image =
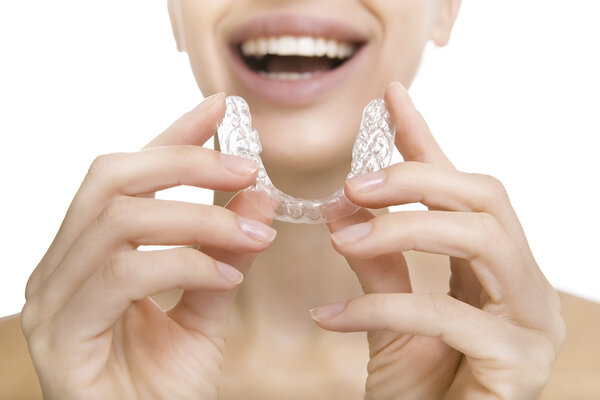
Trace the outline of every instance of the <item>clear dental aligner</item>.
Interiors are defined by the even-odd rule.
[[[259,164],[258,176],[256,182],[245,190],[254,200],[261,213],[267,217],[287,222],[300,223],[318,223],[331,222],[354,213],[360,208],[348,199],[341,188],[327,198],[313,200],[307,200],[293,197],[277,189],[270,180],[260,157],[262,149],[258,133],[252,126],[252,120],[248,104],[243,98],[235,96],[226,97],[226,113],[218,128],[218,138],[221,152],[246,158]],[[351,170],[346,179],[387,167],[390,163],[394,146],[395,128],[383,99],[374,99],[365,107],[360,128],[353,148]]]

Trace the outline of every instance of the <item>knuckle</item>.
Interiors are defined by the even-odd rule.
[[[488,213],[483,212],[473,213],[476,220],[473,235],[471,239],[474,244],[475,248],[469,258],[472,261],[477,259],[490,257],[492,253],[498,255],[501,251],[504,258],[513,260],[519,263],[519,250],[513,243],[496,217]]]
[[[504,231],[498,220],[492,215],[484,212],[480,212],[475,214],[478,221],[479,230],[480,230],[478,237],[479,237],[479,246],[485,246],[490,244],[488,243],[504,243],[505,239]]]
[[[113,171],[118,161],[121,157],[121,153],[113,153],[97,156],[92,162],[88,170],[86,179],[96,179],[106,175]]]
[[[44,256],[43,260],[39,263],[29,277],[25,289],[25,297],[26,301],[30,299],[37,291],[41,287],[49,272],[53,272],[51,271],[49,263],[44,261],[46,257],[53,258],[49,250]]]
[[[566,338],[567,332],[567,325],[565,319],[561,313],[562,303],[560,296],[556,290],[548,283],[545,295],[546,299],[546,306],[548,311],[547,318],[543,327],[543,331],[545,331],[553,344],[555,352],[558,354]]]
[[[206,226],[216,227],[223,226],[228,228],[232,233],[240,229],[237,215],[233,211],[219,206],[209,205],[201,205],[200,207],[196,207],[194,211],[196,214],[198,219],[205,222]],[[237,240],[235,235],[230,235],[229,233],[228,240],[232,242]],[[214,229],[216,239],[220,237],[224,233],[219,233],[217,229]],[[202,237],[197,239],[201,242]]]
[[[173,150],[175,159],[180,160],[197,159],[198,157],[199,148],[195,148],[198,146],[182,145],[173,146]]]
[[[21,328],[23,332],[25,337],[28,338],[30,334],[33,330],[37,322],[37,313],[36,308],[33,302],[27,301],[23,307],[20,316]]]
[[[38,287],[39,277],[39,272],[37,268],[30,276],[27,282],[25,290],[25,300],[29,300]]]
[[[560,315],[560,311],[562,308],[562,301],[558,292],[554,287],[553,288],[549,282],[548,281],[547,286],[549,293],[548,297],[550,303],[550,307],[552,310],[556,310],[556,313]]]
[[[484,190],[484,195],[490,203],[501,201],[503,202],[508,199],[508,195],[505,187],[501,181],[497,178],[493,176],[482,174],[475,174],[481,181],[481,185]]]
[[[567,333],[567,325],[565,319],[559,314],[555,317],[553,337],[554,335],[555,349],[557,354],[566,339]]]
[[[183,271],[195,271],[199,262],[200,251],[187,247],[183,247],[178,249],[176,253],[178,262],[180,266]]]
[[[530,375],[527,380],[531,384],[535,387],[542,386],[546,383],[555,362],[557,353],[553,345],[545,337],[541,340],[537,339],[525,348],[521,348],[522,365],[530,365]]]
[[[39,365],[40,362],[48,358],[44,356],[47,354],[51,347],[49,344],[49,336],[45,324],[34,327],[29,333],[27,340],[30,353],[35,365]]]
[[[440,317],[445,318],[450,315],[450,308],[449,297],[440,293],[435,293],[433,292],[428,294],[427,304],[431,311],[436,315]]]
[[[197,146],[181,145],[179,146],[174,146],[172,155],[174,162],[180,165],[198,166],[199,152],[202,148]],[[189,168],[184,168],[180,169],[178,178],[175,182],[176,186],[184,185],[187,182],[196,181],[195,177],[201,172],[198,168],[191,167]]]
[[[125,196],[118,196],[111,199],[105,207],[101,211],[97,218],[97,222],[101,225],[107,225],[111,226],[121,224],[132,218],[135,213],[136,207],[135,199]]]
[[[126,256],[119,254],[114,254],[109,260],[102,270],[102,279],[112,285],[117,284],[125,285],[131,282],[135,274],[135,268],[134,264],[128,261]]]
[[[376,217],[375,222],[379,218],[383,221],[385,221],[385,225],[388,225],[390,230],[389,233],[395,240],[402,243],[402,247],[407,250],[416,250],[420,248],[420,234],[413,234],[421,229],[420,218],[424,215],[420,212],[416,211],[404,213],[403,212],[395,213],[390,213],[381,217]]]
[[[385,294],[376,294],[372,295],[371,302],[371,308],[376,314],[381,315],[385,315],[388,313],[390,306],[389,296]]]

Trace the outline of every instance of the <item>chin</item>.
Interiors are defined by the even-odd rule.
[[[351,154],[351,149],[330,149],[319,147],[315,147],[305,146],[301,149],[284,147],[276,144],[273,146],[263,145],[262,159],[267,167],[276,172],[285,173],[305,173],[310,174],[322,172],[338,167],[342,164],[347,164],[350,170]]]
[[[313,173],[339,167],[343,163],[350,165],[352,149],[360,123],[361,111],[349,113],[345,115],[340,113],[334,114],[331,109],[355,109],[348,104],[333,103],[316,106],[293,113],[285,112],[263,112],[255,117],[254,126],[258,130],[263,149],[261,154],[265,164],[275,168],[285,170],[281,172]]]

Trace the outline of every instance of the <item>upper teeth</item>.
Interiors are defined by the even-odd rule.
[[[297,56],[316,57],[341,58],[341,59],[350,57],[356,50],[353,44],[346,42],[340,42],[334,39],[306,37],[282,36],[278,37],[264,37],[246,40],[241,43],[241,50],[243,55],[261,57],[268,54],[283,56]]]

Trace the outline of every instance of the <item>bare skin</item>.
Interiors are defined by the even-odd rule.
[[[289,193],[316,198],[339,188],[348,169],[349,153],[359,112],[366,99],[384,95],[398,129],[396,145],[406,162],[346,183],[346,193],[363,211],[324,227],[273,223],[259,214],[242,193],[232,198],[218,191],[213,207],[155,200],[147,193],[184,183],[234,193],[254,180],[257,166],[198,147],[210,138],[225,106],[219,94],[185,115],[138,153],[103,155],[93,163],[52,246],[29,280],[21,323],[46,398],[364,398],[376,399],[399,398],[537,398],[547,383],[543,398],[597,389],[587,383],[598,373],[597,355],[593,355],[598,306],[564,295],[559,298],[538,267],[501,183],[490,177],[456,171],[439,146],[403,86],[413,80],[426,42],[445,45],[458,12],[459,0],[284,2],[280,4],[259,0],[220,2],[182,0],[169,3],[178,48],[185,50],[203,93],[226,91],[248,98],[263,142],[263,157],[273,180]],[[361,29],[369,54],[355,71],[354,85],[343,85],[301,105],[278,102],[247,87],[230,68],[226,49],[236,28],[252,17],[271,11],[335,16]],[[15,318],[3,321],[15,346],[14,358],[27,360]],[[419,201],[430,211],[386,214],[385,207]],[[177,244],[197,247],[144,253],[135,250],[142,244]],[[565,336],[566,326],[588,335],[569,342],[553,368]],[[184,291],[158,296],[159,308],[148,296],[178,288]],[[7,390],[23,392],[23,380],[12,380]],[[573,373],[583,353],[594,361]],[[22,375],[32,377],[27,361]],[[581,320],[576,310],[584,310],[587,319]],[[369,178],[369,190],[362,189]]]
[[[221,399],[265,399],[288,398],[291,384],[298,399],[315,398],[329,399],[336,398],[362,398],[363,385],[356,377],[365,376],[366,348],[362,337],[355,342],[350,341],[341,342],[344,336],[336,335],[329,339],[327,348],[320,347],[318,352],[310,343],[286,349],[285,357],[278,352],[272,352],[270,344],[277,338],[266,336],[269,332],[262,330],[262,345],[257,344],[257,338],[244,341],[243,335],[231,338],[226,360],[221,391]],[[600,305],[565,293],[561,293],[562,313],[567,323],[568,335],[554,367],[551,377],[541,397],[542,400],[587,399],[600,391],[600,384],[597,377],[600,373],[600,349],[594,344],[600,332]],[[0,365],[0,393],[11,399],[42,399],[42,394],[20,325],[19,314],[0,320],[0,351],[3,355]],[[447,275],[439,273],[439,264],[445,261],[443,257],[414,252],[408,255],[412,265],[411,274],[416,291],[443,290],[447,287]],[[298,380],[295,374],[289,383],[281,373],[282,366],[287,370],[308,371],[315,370],[318,364],[320,372],[329,361],[327,366],[341,372],[332,381],[323,381],[323,375],[319,386],[315,380],[309,392],[304,380]],[[181,293],[176,291],[154,297],[164,310],[174,305]],[[335,360],[335,355],[346,350],[346,346],[352,347],[352,352],[358,355],[350,366],[347,358]],[[275,376],[266,370],[268,364],[282,381],[265,380],[264,376]],[[340,387],[349,389],[343,396],[338,393]],[[306,330],[315,325],[307,319]],[[315,337],[321,336],[322,331],[312,331]],[[296,353],[293,359],[289,358],[289,353]],[[308,348],[311,353],[302,353]],[[274,245],[273,251],[281,247]],[[235,368],[241,364],[245,368]],[[248,397],[249,392],[256,396]],[[322,344],[326,339],[320,338]]]

